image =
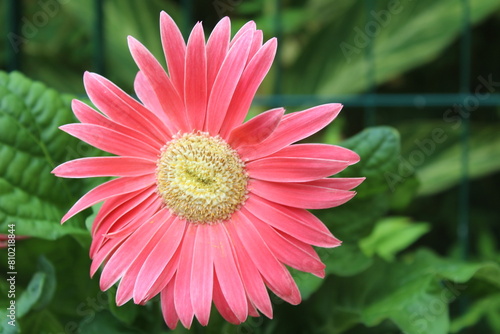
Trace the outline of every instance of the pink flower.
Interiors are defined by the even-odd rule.
[[[73,111],[81,123],[64,125],[62,130],[92,145],[117,156],[84,158],[67,162],[54,169],[56,176],[76,178],[107,176],[119,177],[96,187],[83,196],[63,218],[63,222],[92,205],[104,201],[92,227],[93,240],[90,251],[92,276],[103,265],[100,282],[101,289],[106,290],[119,281],[116,302],[121,305],[132,299],[141,305],[160,293],[163,315],[168,326],[174,328],[179,320],[188,329],[195,315],[202,325],[208,324],[212,301],[224,318],[235,324],[245,321],[248,315],[259,316],[258,311],[272,318],[272,307],[267,288],[289,303],[298,304],[301,300],[300,292],[285,265],[323,277],[325,267],[312,246],[335,247],[341,244],[320,221],[306,209],[330,208],[344,203],[356,195],[351,189],[360,184],[364,178],[326,178],[360,160],[356,153],[341,147],[322,144],[292,144],[318,131],[330,123],[341,110],[341,104],[327,104],[285,115],[283,108],[273,109],[243,123],[258,87],[267,73],[275,56],[277,42],[274,37],[263,44],[263,33],[250,21],[230,40],[230,20],[224,17],[217,25],[206,43],[201,23],[196,24],[186,45],[176,24],[165,12],[161,13],[161,37],[168,67],[168,75],[146,48],[133,38],[129,37],[129,48],[140,70],[135,81],[135,90],[142,103],[136,101],[108,80],[94,73],[84,73],[84,84],[89,97],[102,114],[78,100],[73,101]]]

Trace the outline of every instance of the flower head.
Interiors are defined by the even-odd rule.
[[[91,275],[102,265],[100,286],[104,291],[119,281],[116,301],[119,306],[130,300],[142,304],[159,294],[166,324],[173,329],[179,321],[189,328],[194,317],[204,326],[208,323],[212,302],[225,319],[233,323],[244,322],[248,315],[257,316],[260,312],[272,318],[272,307],[267,288],[289,303],[296,304],[301,300],[300,293],[286,265],[324,278],[324,266],[312,246],[335,247],[341,244],[319,220],[305,209],[329,208],[342,204],[355,196],[353,190],[364,178],[327,178],[360,160],[356,153],[341,147],[322,144],[292,144],[324,128],[341,110],[341,104],[327,104],[285,115],[283,108],[272,109],[244,122],[253,97],[274,60],[277,43],[275,37],[263,43],[262,32],[250,21],[230,39],[230,20],[223,17],[206,42],[201,22],[195,25],[186,44],[172,18],[161,12],[161,38],[168,68],[168,74],[146,48],[135,39],[129,37],[129,47],[139,69],[135,82],[135,91],[141,102],[129,96],[108,80],[94,73],[85,73],[84,80],[86,90],[92,102],[102,113],[77,100],[73,100],[73,111],[81,123],[64,125],[60,129],[115,156],[76,159],[60,165],[53,171],[57,176],[76,178],[107,176],[118,177],[94,188],[77,201],[63,218],[63,222],[83,210],[99,202],[103,202],[92,227]]]

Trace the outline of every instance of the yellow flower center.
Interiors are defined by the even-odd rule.
[[[248,178],[244,164],[237,153],[219,136],[213,137],[203,132],[187,133],[175,137],[166,144],[157,163],[157,189],[165,204],[174,214],[193,223],[216,223],[229,219],[234,212],[239,209],[245,200],[247,193],[247,184]]]

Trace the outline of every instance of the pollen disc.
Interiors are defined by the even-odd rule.
[[[244,164],[237,152],[233,149],[219,136],[214,137],[203,132],[187,133],[175,137],[165,145],[157,164],[156,178],[158,191],[165,204],[174,214],[193,223],[216,223],[229,219],[234,212],[244,203],[247,193],[248,178]]]

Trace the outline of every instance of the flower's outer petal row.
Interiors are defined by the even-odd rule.
[[[349,163],[345,161],[332,160],[328,159],[310,158],[284,157],[269,157],[251,161],[246,165],[246,169],[251,178],[267,181],[280,182],[304,182],[311,181],[329,176],[337,173],[345,169]]]
[[[141,71],[138,71],[134,81],[134,90],[140,100],[149,111],[153,114],[159,119],[156,115],[163,114],[162,107],[155,93],[151,90],[149,82],[145,76]],[[165,131],[165,135],[170,138],[178,132],[175,126],[169,119],[164,117],[158,122],[164,124]],[[167,139],[163,144],[168,141]]]
[[[252,260],[263,277],[266,284],[278,297],[294,305],[300,303],[301,298],[300,293],[294,281],[289,272],[282,263],[278,261],[261,236],[251,221],[251,218],[245,216],[242,211],[238,211],[233,214],[232,223],[226,224],[233,242],[234,247],[244,247],[251,256]]]
[[[144,75],[149,83],[149,86],[157,97],[162,109],[152,111],[166,124],[172,123],[179,130],[183,132],[190,132],[189,123],[183,101],[178,91],[169,78],[161,65],[147,49],[137,40],[130,36],[128,39],[130,51],[134,59],[140,70]],[[184,87],[182,85],[177,87]]]
[[[234,254],[233,246],[235,246],[227,232],[224,224],[213,224],[212,234],[213,238],[212,245],[216,245],[214,252],[214,258],[215,272],[223,295],[232,311],[238,320],[242,322],[246,320],[248,313],[248,306],[244,286],[238,268],[238,260]]]
[[[104,291],[108,289],[121,278],[136,259],[143,260],[150,252],[163,235],[160,231],[165,217],[169,213],[162,210],[157,213],[157,215],[150,217],[155,223],[143,223],[120,245],[110,257],[103,269],[100,280],[100,288]]]
[[[203,28],[201,23],[197,23],[192,31],[187,44],[185,64],[185,80],[183,89],[184,91],[184,100],[185,108],[189,121],[191,129],[201,131],[203,128],[207,107],[207,57],[205,47],[205,42]]]
[[[227,141],[232,148],[236,150],[243,146],[251,146],[260,143],[264,140],[276,129],[284,114],[285,110],[282,108],[276,108],[260,114],[232,130]]]
[[[86,123],[75,123],[73,124],[67,124],[59,127],[60,129],[73,136],[97,148],[116,155],[138,157],[148,159],[154,159],[158,154],[158,149],[145,142],[142,142],[136,138],[125,135],[109,128],[98,125]]]
[[[171,138],[166,134],[166,128],[158,118],[137,101],[124,92],[110,81],[103,77],[95,73],[85,72],[84,77],[84,83],[87,94],[97,108],[111,119],[118,123],[141,132],[156,140],[161,145]]]
[[[72,101],[72,109],[75,115],[80,122],[90,124],[101,126],[119,133],[125,136],[133,138],[141,142],[146,143],[151,146],[160,149],[163,145],[158,143],[158,141],[152,139],[151,137],[139,132],[132,128],[127,127],[117,123],[103,115],[84,103],[76,99]]]
[[[220,132],[221,137],[227,139],[233,129],[243,123],[258,88],[262,82],[269,70],[276,54],[277,44],[277,40],[272,38],[263,45],[248,63],[242,75],[234,92],[229,108],[230,112],[226,116]]]
[[[115,176],[119,177],[122,176],[130,177],[150,174],[154,174],[156,166],[156,162],[151,160],[134,157],[111,156],[113,157],[96,157],[82,158],[69,161],[58,166],[51,172],[59,177],[72,178],[104,177]]]
[[[264,141],[256,147],[248,147],[244,152],[240,151],[243,160],[248,161],[267,156],[278,151],[291,144],[307,137],[319,131],[329,124],[338,114],[342,108],[342,104],[324,104],[300,112],[296,112],[285,115],[275,131]]]
[[[201,325],[206,326],[209,320],[213,296],[214,272],[214,254],[217,250],[212,242],[212,226],[205,224],[198,224],[196,227],[196,234],[193,255],[192,271],[190,292],[194,313]]]
[[[210,93],[207,108],[207,113],[205,121],[205,130],[212,135],[217,135],[220,130],[232,99],[233,95],[247,62],[248,54],[252,40],[252,32],[247,32],[240,37],[230,48],[220,68]]]
[[[289,183],[273,182],[251,179],[249,182],[249,188],[251,192],[259,196],[280,204],[293,207],[307,209],[324,209],[338,206],[346,202],[355,196],[356,192],[343,190],[334,189],[308,184],[307,182],[301,183]]]
[[[297,245],[298,240],[296,243],[291,242],[280,235],[270,226],[254,216],[244,208],[242,208],[243,213],[248,217],[251,217],[251,221],[259,232],[265,242],[278,260],[286,265],[304,272],[309,272],[323,279],[325,275],[325,265],[320,260],[316,254],[313,255]]]
[[[171,81],[174,87],[184,87],[184,67],[186,50],[186,46],[182,34],[177,26],[170,16],[166,12],[162,11],[160,17],[160,28],[162,45],[165,55],[165,57]],[[185,98],[180,94],[180,99]],[[183,90],[177,93],[183,94]]]
[[[63,223],[76,214],[99,202],[118,195],[137,191],[146,188],[155,182],[155,175],[145,175],[147,176],[133,177],[124,177],[112,180],[95,187],[79,199],[67,213],[66,213],[62,219]]]
[[[230,34],[230,18],[225,17],[217,23],[208,39],[206,47],[207,57],[207,78],[208,92],[210,92],[214,82],[229,48]]]
[[[174,299],[175,309],[183,326],[189,329],[192,323],[194,315],[194,311],[192,306],[190,290],[191,284],[193,256],[196,233],[196,224],[188,224],[187,229],[182,242],[178,269],[177,271],[174,288]]]
[[[342,243],[333,236],[326,226],[315,216],[311,213],[305,210],[284,206],[251,194],[247,200],[245,206],[246,209],[258,218],[274,228],[287,234],[305,243],[323,247],[334,247],[338,246]]]

